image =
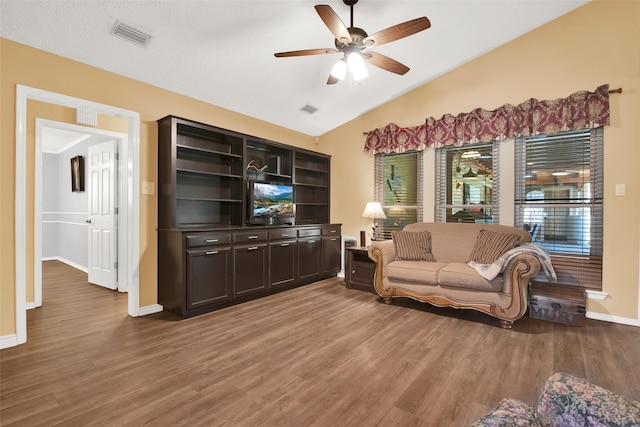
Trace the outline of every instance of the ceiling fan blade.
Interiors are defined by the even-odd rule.
[[[323,49],[311,49],[291,51],[285,52],[275,53],[274,56],[277,57],[291,57],[298,56],[317,55],[322,54],[335,53],[340,52],[336,49],[332,48],[325,48]]]
[[[385,70],[396,74],[403,75],[407,73],[410,69],[401,63],[393,59],[381,54],[376,53],[371,51],[366,51],[368,52],[362,54],[363,58],[368,62],[373,65]]]
[[[369,36],[362,41],[365,46],[377,46],[391,42],[408,36],[427,29],[431,26],[429,19],[425,17],[417,18],[416,19],[399,24],[380,31]]]
[[[318,14],[328,28],[337,40],[347,43],[351,42],[352,40],[351,36],[347,28],[337,15],[329,5],[316,5],[315,8]]]
[[[329,85],[336,84],[339,80],[339,79],[335,77],[331,74],[330,74],[328,79],[327,81],[327,85]]]

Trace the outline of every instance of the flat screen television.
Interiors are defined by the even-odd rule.
[[[249,223],[266,225],[275,224],[295,224],[295,211],[292,185],[255,181],[251,181],[249,185]]]

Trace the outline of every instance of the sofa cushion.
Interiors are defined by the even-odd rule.
[[[543,427],[536,417],[536,411],[528,405],[518,400],[506,398],[502,400],[496,408],[476,422],[470,427],[505,427],[528,426]]]
[[[437,285],[438,281],[438,271],[447,265],[446,263],[433,262],[413,261],[396,260],[388,264],[385,270],[385,276],[390,280],[396,280],[433,285]]]
[[[464,263],[453,263],[449,263],[438,271],[438,285],[446,287],[457,287],[475,290],[486,291],[492,291],[499,292],[503,290],[503,276],[500,275],[490,281],[481,276],[476,270]]]
[[[394,245],[396,255],[396,259],[417,261],[419,260],[433,262],[436,260],[431,251],[431,234],[427,231],[416,232],[402,231],[392,231],[392,238]]]
[[[588,425],[599,426],[640,426],[640,403],[613,393],[599,386],[577,377],[564,373],[556,373],[547,380],[538,405],[538,416],[543,425],[556,426],[584,426]]]
[[[477,236],[475,244],[470,256],[469,261],[473,261],[482,264],[491,264],[502,255],[522,241],[522,236],[516,234],[490,231],[482,228]]]

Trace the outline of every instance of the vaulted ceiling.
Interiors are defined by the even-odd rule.
[[[422,0],[392,1],[360,0],[354,7],[354,26],[362,28],[370,34],[423,15],[429,18],[432,28],[373,49],[408,66],[411,71],[401,76],[368,65],[369,77],[357,82],[348,78],[334,85],[326,85],[331,68],[343,55],[337,54],[276,58],[273,53],[301,49],[334,47],[334,37],[314,10],[317,0],[231,0],[148,0],[144,1],[78,0],[37,1],[31,0],[3,0],[0,4],[0,33],[2,37],[138,80],[313,136],[321,135],[362,114],[578,7],[589,0]],[[150,42],[144,47],[115,36],[111,32],[118,21],[152,36]],[[341,0],[325,0],[348,27],[350,22],[350,8]],[[307,105],[317,109],[314,113],[303,111]]]

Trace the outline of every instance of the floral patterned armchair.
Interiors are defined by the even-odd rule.
[[[472,427],[516,426],[557,427],[590,426],[640,427],[640,403],[613,393],[601,387],[565,373],[555,373],[547,381],[539,401],[537,410],[522,402],[514,399],[505,399],[491,412],[472,425]]]

